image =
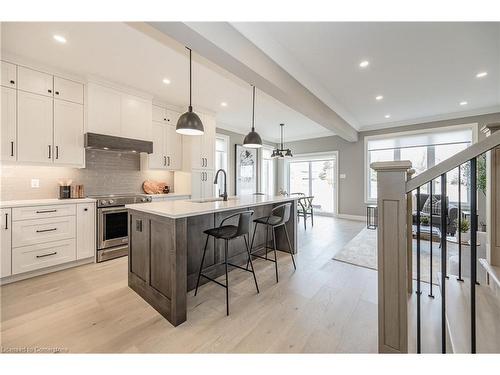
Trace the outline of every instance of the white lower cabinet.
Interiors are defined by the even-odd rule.
[[[1,258],[2,264],[0,277],[3,278],[66,263],[95,257],[96,241],[96,229],[95,225],[96,213],[95,202],[85,202],[68,204],[6,208],[2,209],[1,240]]]
[[[52,242],[36,244],[12,249],[12,273],[17,274],[35,270],[68,262],[76,260],[76,242],[74,238],[70,239]]]
[[[5,277],[10,276],[12,272],[11,263],[11,258],[12,256],[11,251],[12,235],[11,237],[12,229],[12,217],[10,208],[3,208],[1,210],[1,217],[0,250],[0,277]]]
[[[96,216],[95,209],[95,204],[91,203],[85,203],[83,204],[77,204],[77,209],[76,214],[77,218],[76,249],[76,257],[79,260],[95,256],[96,240],[96,229],[95,220]]]

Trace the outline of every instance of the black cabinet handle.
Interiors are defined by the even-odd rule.
[[[14,143],[13,141],[9,142],[11,143],[11,156],[14,156]]]
[[[49,256],[56,255],[57,253],[58,252],[54,252],[50,253],[42,255],[37,255],[36,258],[41,258]]]
[[[88,211],[88,208],[84,208],[84,211]]]
[[[8,227],[8,213],[5,213],[5,228],[7,231]]]
[[[10,84],[13,84],[14,86],[15,82],[14,80],[10,80]]]
[[[52,229],[37,230],[35,231],[38,233],[48,232],[52,231],[56,231],[58,229],[56,228],[50,228]]]
[[[60,158],[59,157],[59,149],[57,145],[56,147],[56,159]]]
[[[170,156],[167,157],[168,163],[167,165],[170,166]]]
[[[167,121],[167,118],[164,118],[164,121]]]
[[[51,145],[48,145],[48,158],[51,159]]]
[[[55,94],[58,95],[59,95],[59,91],[55,91]]]
[[[166,156],[164,156],[164,166],[166,166],[167,161],[166,160]]]
[[[39,213],[48,213],[57,212],[57,210],[55,209],[53,210],[46,210],[36,211],[37,215]]]
[[[50,89],[46,90],[49,92],[47,93],[52,93],[52,90]]]

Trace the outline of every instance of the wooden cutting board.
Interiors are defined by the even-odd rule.
[[[145,180],[147,181],[144,181],[142,186],[143,190],[146,194],[163,194],[166,186],[168,185],[164,182],[149,180]]]

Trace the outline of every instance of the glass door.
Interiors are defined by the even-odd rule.
[[[316,214],[331,215],[337,213],[337,158],[335,154],[324,157],[312,156],[304,156],[288,162],[288,190],[290,194],[297,193],[302,193],[308,196],[314,196],[313,205]]]

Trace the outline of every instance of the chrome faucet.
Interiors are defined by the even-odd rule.
[[[223,194],[218,195],[223,198],[223,201],[227,201],[228,200],[227,187],[227,175],[225,170],[223,169],[219,169],[216,173],[214,181],[214,185],[218,183],[218,176],[220,172],[223,172],[224,176],[224,190]]]

